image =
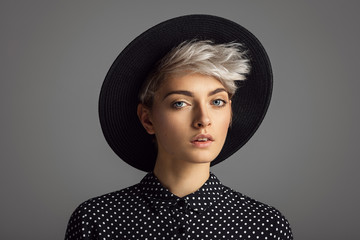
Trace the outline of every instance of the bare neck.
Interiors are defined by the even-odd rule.
[[[182,163],[179,167],[177,164],[169,164],[161,161],[157,161],[155,166],[154,171],[155,176],[159,179],[160,183],[175,195],[179,197],[183,197],[192,193],[196,191],[208,180],[209,176],[210,167],[210,163],[194,164],[191,163],[187,164]]]

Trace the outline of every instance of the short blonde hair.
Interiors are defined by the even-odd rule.
[[[243,48],[242,44],[233,42],[222,44],[215,44],[211,41],[207,40],[203,41],[191,40],[193,41],[187,41],[180,44],[169,52],[157,63],[157,67],[151,72],[145,81],[139,93],[139,99],[141,103],[150,108],[152,107],[153,98],[155,93],[159,88],[164,80],[176,76],[181,76],[192,73],[197,73],[214,77],[220,81],[228,92],[230,98],[234,95],[237,87],[236,86],[235,81],[245,80],[245,75],[249,73],[250,69],[249,60],[246,56],[246,52]]]

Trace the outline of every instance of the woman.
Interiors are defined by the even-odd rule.
[[[254,36],[236,23],[217,17],[205,15],[190,15],[169,20],[150,29],[137,38],[121,53],[112,66],[103,84],[99,104],[99,111],[102,128],[109,145],[122,159],[138,169],[149,172],[140,183],[128,188],[88,200],[77,208],[70,219],[65,239],[292,239],[292,234],[288,223],[278,210],[252,199],[221,184],[215,175],[210,172],[210,166],[219,163],[238,150],[254,133],[261,122],[267,109],[271,95],[272,79],[270,64],[264,49]]]

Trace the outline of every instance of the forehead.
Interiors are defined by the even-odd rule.
[[[223,84],[219,80],[214,77],[195,73],[189,74],[181,76],[169,78],[165,80],[158,90],[157,94],[161,95],[165,94],[170,91],[177,91],[181,90],[190,91],[195,94],[200,93],[206,93],[214,90],[218,88],[225,88]]]

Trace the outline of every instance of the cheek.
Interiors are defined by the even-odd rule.
[[[221,125],[225,127],[227,126],[228,127],[231,121],[232,115],[232,113],[230,109],[226,109],[226,110],[222,112],[218,112],[214,114],[214,118],[218,123],[222,123]]]
[[[183,132],[186,124],[186,121],[184,117],[179,114],[159,110],[159,111],[155,112],[155,114],[153,119],[153,123],[155,131],[155,135],[157,135],[157,137],[172,135],[174,137],[180,133]]]
[[[219,114],[217,116],[217,122],[216,127],[217,125],[218,134],[222,135],[222,136],[225,140],[227,133],[228,129],[231,123],[231,112],[227,112],[229,113]]]

